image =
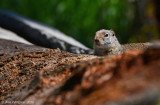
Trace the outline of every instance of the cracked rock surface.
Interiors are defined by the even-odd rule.
[[[98,57],[93,55],[75,54],[70,53],[62,51],[58,49],[49,49],[36,46],[27,45],[10,41],[4,40],[0,40],[0,100],[2,104],[5,104],[17,101],[18,102],[13,104],[21,104],[21,102],[26,103],[24,104],[51,105],[115,105],[159,105],[160,101],[160,51],[159,47],[149,49],[145,51],[135,50],[128,51],[122,54],[108,57]]]

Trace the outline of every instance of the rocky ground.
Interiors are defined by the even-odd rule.
[[[159,46],[149,49],[145,51],[134,50],[128,51],[123,54],[114,56],[104,57],[98,57],[93,55],[75,54],[62,51],[59,49],[49,49],[31,45],[27,45],[10,41],[4,40],[0,40],[0,104],[17,104],[40,105],[160,105],[160,51]]]

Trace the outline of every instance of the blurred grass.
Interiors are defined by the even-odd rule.
[[[115,30],[118,35],[117,35],[120,40],[121,43],[124,43],[128,42],[129,38],[127,34],[127,30],[132,26],[132,22],[134,17],[134,7],[133,5],[128,3],[127,0],[36,0],[1,0],[0,3],[0,8],[12,11],[25,16],[44,23],[56,28],[68,35],[78,40],[87,46],[91,48],[92,48],[93,38],[95,34],[96,31],[103,28],[107,29],[111,29]]]

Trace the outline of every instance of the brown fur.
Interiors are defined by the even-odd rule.
[[[99,56],[108,55],[113,55],[122,53],[128,50],[134,49],[141,50],[147,49],[151,44],[152,43],[132,43],[121,45],[117,39],[114,32],[115,31],[110,30],[106,30],[102,29],[102,30],[96,32],[95,38],[93,39],[100,41],[98,42],[102,42],[99,44],[98,44],[94,42],[94,51],[95,55],[101,55]],[[110,35],[109,38],[111,39],[106,39],[105,41],[104,37],[106,33]],[[105,44],[101,44],[105,42],[106,44],[108,40],[110,42],[112,43],[108,44],[103,45]],[[113,35],[114,33],[114,36],[111,35]],[[112,39],[114,40],[111,40]]]

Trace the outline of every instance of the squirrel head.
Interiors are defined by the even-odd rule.
[[[104,47],[107,48],[114,46],[115,46],[115,44],[119,43],[115,35],[115,32],[112,30],[107,30],[104,29],[97,31],[94,39],[94,46],[96,46],[102,48]]]

